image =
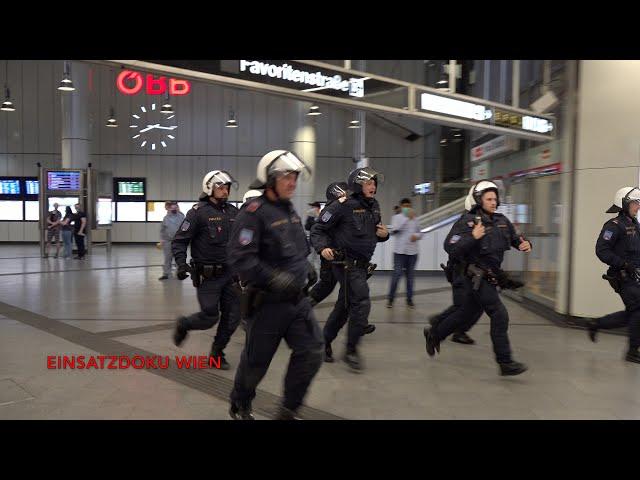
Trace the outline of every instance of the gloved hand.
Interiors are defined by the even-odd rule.
[[[310,288],[318,282],[318,276],[313,265],[309,262],[308,263],[308,270],[307,283],[306,288],[308,289]]]
[[[299,293],[300,289],[294,285],[295,280],[294,276],[288,272],[284,271],[276,271],[268,283],[269,290],[282,294],[286,296],[290,295],[293,296]]]
[[[627,262],[625,262],[623,266],[623,270],[627,271],[625,272],[632,276],[635,275],[636,271],[636,270],[635,266]]]
[[[369,265],[367,269],[367,279],[371,277],[372,276],[374,271],[377,267],[377,264],[369,263]]]
[[[188,277],[191,272],[191,271],[190,267],[185,263],[183,263],[178,266],[176,275],[179,280],[184,280]]]

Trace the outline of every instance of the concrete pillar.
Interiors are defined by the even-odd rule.
[[[520,60],[512,60],[512,106],[519,108],[520,98]]]
[[[70,71],[75,90],[70,92],[60,92],[62,111],[62,168],[86,168],[90,160],[91,147],[89,109],[89,65],[79,62],[69,62],[71,67]]]
[[[289,149],[298,155],[310,168],[312,172],[311,178],[306,181],[300,180],[297,185],[296,193],[292,201],[298,214],[304,219],[308,208],[308,204],[316,200],[321,200],[321,198],[315,198],[316,154],[316,134],[315,123],[317,116],[307,116],[311,103],[305,102],[296,102],[291,110],[292,127],[290,135]]]
[[[354,119],[359,121],[360,127],[359,129],[352,129],[354,133],[354,157],[357,161],[356,168],[362,168],[368,166],[369,162],[366,153],[366,112],[360,110],[356,110]],[[362,71],[366,71],[366,60],[357,60],[355,64],[356,69]]]

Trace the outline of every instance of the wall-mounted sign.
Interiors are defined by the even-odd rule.
[[[408,109],[408,88],[403,85],[368,76],[363,76],[333,69],[329,66],[316,66],[299,61],[289,60],[259,60],[244,59],[240,60],[145,60],[153,63],[252,82],[257,86],[266,85],[288,90],[293,93],[303,93],[308,92],[334,98],[354,100],[403,109]]]
[[[552,133],[554,126],[551,118],[528,114],[518,110],[510,110],[505,107],[499,107],[493,104],[476,101],[466,101],[432,93],[421,93],[417,102],[417,109],[469,120],[487,125],[499,126],[515,130],[533,132],[541,134],[548,134],[549,138],[553,137]]]
[[[132,114],[131,124],[129,126],[132,131],[132,139],[136,141],[141,148],[146,148],[154,151],[158,148],[167,148],[168,144],[176,138],[176,130],[178,127],[175,118],[175,112],[169,115],[161,114],[157,105],[153,103],[149,106],[140,106],[139,110]]]
[[[347,92],[350,96],[359,97],[364,97],[364,82],[365,78],[344,78],[339,74],[331,75],[327,75],[320,70],[311,72],[306,69],[299,69],[285,62],[271,63],[254,60],[240,60],[239,72],[247,72],[253,75],[280,79],[322,89],[329,89]]]
[[[477,162],[500,154],[517,150],[518,146],[518,140],[504,135],[502,135],[476,146],[470,150],[470,162]]]
[[[123,70],[118,76],[116,80],[116,84],[119,91],[126,95],[134,95],[140,93],[144,86],[147,95],[162,95],[168,92],[171,95],[176,96],[185,95],[189,93],[191,89],[190,83],[186,80],[182,80],[161,76],[157,78],[151,74],[144,74],[129,70]]]
[[[561,163],[556,163],[548,165],[512,172],[508,176],[512,178],[531,177],[549,175],[560,173],[562,171],[562,167]]]
[[[471,179],[474,181],[489,178],[488,165],[488,161],[480,161],[475,164],[471,165]]]
[[[418,184],[414,185],[414,194],[417,195],[426,195],[434,193],[433,188],[433,183],[431,182],[424,182],[426,183]]]

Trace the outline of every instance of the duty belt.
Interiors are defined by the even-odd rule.
[[[226,273],[227,269],[226,265],[222,264],[202,264],[196,263],[196,272],[206,279],[223,276]]]
[[[352,267],[368,269],[370,264],[370,262],[369,261],[354,259],[346,259],[342,261],[334,262],[335,263],[339,264],[343,264],[347,267]]]

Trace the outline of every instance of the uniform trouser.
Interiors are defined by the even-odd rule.
[[[408,303],[412,303],[413,295],[414,271],[418,255],[409,255],[394,253],[394,270],[388,296],[388,300],[391,304],[394,299],[399,281],[404,271],[406,278],[407,300]]]
[[[171,240],[164,240],[162,245],[163,247],[164,260],[163,271],[163,275],[167,276],[171,276],[173,256],[172,251],[172,244]]]
[[[490,318],[490,332],[495,358],[498,363],[508,363],[512,361],[511,351],[507,333],[509,320],[508,313],[500,298],[496,287],[490,284],[486,279],[482,280],[478,290],[474,292],[471,279],[464,277],[465,295],[462,301],[462,307],[457,310],[432,328],[431,333],[436,341],[441,341],[451,334],[461,328],[472,318],[484,311]]]
[[[622,327],[628,325],[629,331],[629,349],[633,351],[640,348],[640,285],[636,282],[632,280],[625,280],[622,284],[619,294],[625,306],[625,310],[613,313],[600,318],[596,320],[598,329],[609,329]]]
[[[340,283],[340,289],[337,302],[324,327],[324,338],[326,343],[331,343],[336,337],[339,331],[348,320],[347,351],[354,351],[368,323],[368,318],[371,307],[367,277],[367,269],[359,267],[350,267],[346,269],[346,279],[344,265],[333,265],[333,273]]]
[[[216,335],[214,339],[212,350],[221,351],[226,347],[232,335],[237,328],[240,320],[240,305],[238,295],[232,285],[231,275],[227,273],[221,276],[203,280],[197,290],[197,298],[200,305],[201,311],[184,318],[182,322],[182,327],[187,330],[205,330],[211,328],[220,320]]]
[[[452,284],[453,305],[434,317],[434,324],[442,322],[445,318],[451,315],[463,306],[467,294],[465,284],[465,278],[463,274],[458,273],[454,273]],[[483,314],[483,310],[479,309],[473,309],[469,312],[473,315],[466,319],[465,323],[456,330],[455,333],[462,334],[470,330],[477,322]]]
[[[85,236],[76,234],[74,232],[74,236],[77,247],[78,256],[79,258],[83,258],[84,257],[86,252],[85,247]]]
[[[310,290],[309,295],[310,299],[312,299],[315,304],[319,303],[332,293],[338,281],[334,275],[332,269],[332,263],[322,258],[320,266],[319,282]]]
[[[311,382],[322,364],[323,356],[323,345],[320,329],[315,319],[309,300],[305,297],[296,304],[291,302],[265,303],[248,319],[245,346],[242,352],[231,395],[231,401],[241,407],[248,408],[256,394],[256,388],[266,373],[273,357],[283,337],[292,351],[290,357],[284,384],[284,407],[295,411],[302,403]]]

